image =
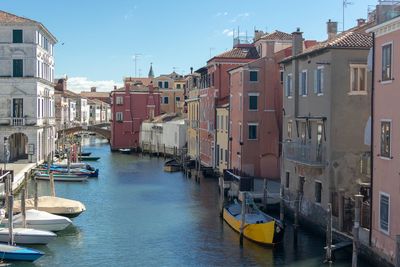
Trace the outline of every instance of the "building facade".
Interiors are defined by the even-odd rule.
[[[287,206],[291,211],[298,212],[301,220],[325,228],[328,204],[332,203],[333,227],[340,231],[350,233],[353,225],[354,203],[350,200],[365,187],[365,198],[367,202],[370,178],[363,162],[370,154],[370,147],[363,138],[370,114],[370,75],[367,71],[367,59],[372,40],[370,36],[364,32],[368,23],[337,35],[335,30],[338,26],[333,22],[328,22],[328,39],[309,48],[304,48],[302,34],[299,30],[294,33],[292,56],[282,61],[284,89],[283,106],[283,141],[284,145],[281,177],[285,198],[290,201]]]
[[[200,73],[194,72],[186,77],[186,96],[185,94],[186,99],[187,119],[188,123],[187,128],[187,137],[188,147],[187,145],[188,153],[187,151],[189,157],[194,160],[197,160],[199,156],[199,138],[198,134],[199,134],[198,128],[199,122],[199,91],[198,86],[200,78]]]
[[[0,161],[10,160],[27,159],[31,162],[41,162],[54,152],[55,146],[55,121],[53,77],[54,73],[54,64],[53,47],[57,41],[55,37],[41,23],[5,12],[0,10],[0,85],[1,89],[0,106],[0,140],[5,142],[9,152],[5,160],[3,151],[4,145],[0,145]]]
[[[379,18],[379,24],[371,29],[375,36],[374,95],[373,134],[373,187],[371,241],[371,245],[374,249],[380,255],[393,264],[395,263],[396,246],[400,245],[395,241],[400,233],[400,216],[397,212],[397,206],[400,202],[400,197],[398,189],[400,186],[398,167],[400,163],[398,156],[400,153],[400,144],[398,143],[400,132],[399,126],[400,122],[398,105],[397,101],[400,100],[400,81],[394,78],[400,77],[400,61],[397,53],[400,49],[400,5],[398,5],[397,12],[392,12],[398,16],[394,17],[386,13],[385,19]],[[396,11],[396,9],[393,10],[387,5],[388,11]]]
[[[216,112],[216,167],[221,175],[225,169],[228,169],[228,162],[230,162],[229,152],[229,148],[228,146],[229,142],[228,138],[229,124],[229,99],[225,98],[217,103]]]

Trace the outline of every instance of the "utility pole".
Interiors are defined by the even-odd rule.
[[[344,33],[345,29],[345,7],[346,9],[348,5],[352,5],[354,3],[349,1],[350,0],[342,0],[342,30]]]
[[[139,56],[143,55],[139,53],[135,53],[133,56],[134,64],[134,68],[135,72],[134,73],[135,77],[137,77],[137,63]]]

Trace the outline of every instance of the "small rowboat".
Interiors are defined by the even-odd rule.
[[[13,230],[14,240],[16,244],[47,244],[52,241],[56,239],[57,235],[52,232],[48,231],[38,230],[27,228],[14,228]],[[7,228],[0,228],[0,242],[4,242],[5,243],[9,241],[9,229]]]
[[[78,155],[83,156],[90,156],[91,154],[91,152],[82,152]]]
[[[119,149],[119,151],[123,154],[130,154],[131,153],[131,149]]]
[[[84,176],[72,174],[53,174],[54,180],[55,181],[75,182],[82,182],[87,180],[88,176]],[[41,173],[39,172],[34,174],[37,179],[44,180],[50,180],[50,175],[46,173]]]
[[[44,255],[44,253],[34,249],[17,246],[13,246],[5,244],[0,244],[0,253],[2,260],[11,261],[27,261],[32,262],[38,259],[42,256]]]
[[[83,163],[70,163],[69,169],[70,168],[87,168],[87,165],[89,164]],[[56,167],[68,168],[68,164],[66,163],[54,163],[52,164]]]
[[[90,156],[79,156],[79,159],[82,161],[96,161],[100,159],[100,157]]]

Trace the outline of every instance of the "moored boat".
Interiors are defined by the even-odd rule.
[[[27,228],[13,228],[13,230],[14,240],[16,244],[47,244],[52,241],[58,236],[52,232],[48,231],[38,230]],[[4,242],[5,243],[9,241],[9,229],[7,228],[0,228],[0,242]]]
[[[180,164],[174,159],[173,159],[166,161],[164,164],[164,171],[169,172],[175,172],[180,171],[182,167],[181,164]]]
[[[54,214],[71,218],[75,217],[79,215],[86,210],[85,205],[79,201],[62,198],[58,197],[46,196],[40,196],[38,199],[38,210],[45,211]],[[34,198],[30,198],[26,200],[26,210],[34,209]],[[14,212],[21,212],[21,202],[17,199],[14,203]]]
[[[251,205],[247,205],[245,216],[245,223],[243,232],[243,236],[252,241],[265,245],[274,245],[281,242],[283,238],[284,232],[284,227],[282,223],[278,220],[264,213],[257,208],[251,207],[256,204]],[[240,232],[241,224],[241,205],[238,203],[232,203],[225,206],[223,210],[223,218],[235,231]]]
[[[124,154],[130,154],[131,153],[131,149],[119,149],[120,152]]]
[[[100,157],[92,156],[79,156],[79,159],[82,161],[96,161],[100,159]]]
[[[85,176],[73,174],[68,174],[60,173],[58,174],[54,173],[53,175],[54,181],[74,182],[82,182],[87,180],[88,176]],[[36,178],[42,180],[50,180],[50,175],[46,173],[44,173],[36,172],[35,175]]]
[[[40,211],[32,209],[26,211],[26,227],[29,228],[39,230],[50,231],[54,232],[61,231],[68,227],[72,222],[69,218],[62,216],[52,214],[44,211]],[[14,227],[22,227],[23,223],[22,213],[13,216],[13,223]],[[8,226],[8,219],[3,219],[2,224],[3,222],[7,228]]]
[[[78,155],[83,156],[90,156],[91,154],[91,152],[82,152]]]
[[[28,261],[32,262],[38,259],[42,256],[44,255],[44,253],[40,251],[34,249],[17,246],[13,246],[5,244],[0,244],[0,252],[1,258],[2,260],[11,261]]]

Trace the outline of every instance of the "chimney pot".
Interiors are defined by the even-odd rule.
[[[298,55],[298,54],[302,53],[303,49],[303,38],[302,34],[303,34],[300,30],[300,28],[297,28],[295,32],[292,33],[293,37],[292,54],[294,56]]]
[[[330,40],[336,36],[337,34],[337,29],[338,23],[330,20],[330,18],[327,23],[327,28],[328,40]]]
[[[357,26],[361,26],[361,25],[365,24],[366,20],[362,18],[358,18],[360,19],[357,19]]]

